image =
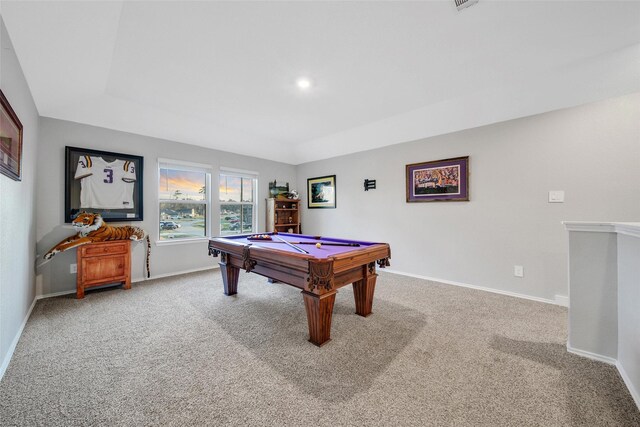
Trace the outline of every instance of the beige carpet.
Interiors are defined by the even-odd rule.
[[[566,310],[560,307],[383,273],[379,276],[373,315],[365,319],[354,314],[353,292],[349,286],[339,291],[334,311],[332,341],[320,349],[307,342],[307,325],[302,296],[297,289],[281,284],[268,284],[263,277],[241,272],[238,296],[224,297],[219,270],[135,283],[130,291],[117,289],[89,292],[84,300],[75,300],[72,295],[38,301],[0,386],[0,425],[59,426],[88,425],[262,425],[545,426],[640,426],[640,415],[615,368],[566,353]]]

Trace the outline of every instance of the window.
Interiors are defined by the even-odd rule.
[[[210,187],[211,178],[210,169],[205,165],[199,165],[190,163],[167,160],[159,160],[159,241],[169,241],[204,238],[209,237]]]
[[[257,224],[256,218],[257,208],[256,200],[257,182],[256,174],[240,173],[223,171],[220,175],[219,189],[220,211],[220,235],[226,235],[256,232]]]

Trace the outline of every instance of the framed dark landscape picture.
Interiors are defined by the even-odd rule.
[[[406,202],[455,201],[469,201],[469,156],[455,158],[425,162],[406,165]]]
[[[284,198],[289,192],[289,185],[288,181],[285,186],[280,182],[279,184],[276,179],[272,182],[269,182],[269,193],[271,197],[276,198]]]
[[[307,192],[308,208],[336,208],[336,175],[320,177],[307,179]]]
[[[65,222],[70,223],[80,211],[100,213],[106,222],[125,221],[143,221],[143,157],[133,155],[72,147],[65,147]]]
[[[0,91],[0,173],[20,182],[22,173],[22,152],[23,126],[1,90]]]

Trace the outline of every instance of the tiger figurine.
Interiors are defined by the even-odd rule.
[[[44,259],[48,260],[58,253],[89,243],[129,239],[138,241],[146,238],[147,243],[146,266],[148,279],[150,276],[149,259],[151,245],[149,236],[143,229],[133,226],[111,226],[106,224],[100,214],[96,213],[89,213],[84,211],[79,213],[72,222],[72,226],[79,232],[77,234],[61,241],[44,255]]]

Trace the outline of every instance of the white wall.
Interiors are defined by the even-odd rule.
[[[306,200],[306,178],[337,174],[337,209],[302,209],[303,232],[389,242],[392,250],[391,268],[402,272],[553,300],[556,295],[567,296],[567,248],[561,220],[638,221],[640,215],[640,93],[581,106],[355,154],[300,165],[297,170],[298,186]],[[470,155],[470,202],[405,203],[405,164]],[[548,204],[548,190],[565,190],[566,202],[562,204]],[[377,180],[378,189],[365,192],[362,185],[365,178]],[[515,264],[524,266],[525,278],[514,278],[513,269]]]
[[[217,260],[207,255],[207,242],[156,246],[154,240],[157,232],[159,213],[157,201],[158,178],[157,161],[159,157],[211,165],[213,169],[212,186],[214,233],[218,218],[218,174],[220,166],[255,171],[259,173],[258,203],[259,230],[264,230],[265,216],[265,199],[268,195],[268,182],[275,179],[293,184],[295,180],[295,167],[291,165],[138,135],[48,118],[40,118],[40,131],[42,142],[38,155],[38,174],[37,197],[40,210],[37,221],[38,282],[42,287],[38,292],[44,295],[74,290],[76,275],[68,273],[70,264],[75,263],[76,251],[71,250],[57,255],[47,262],[42,261],[42,255],[62,239],[73,234],[73,230],[64,225],[64,164],[65,146],[71,146],[144,156],[144,221],[132,224],[142,227],[152,234],[151,262],[151,277],[216,266]],[[144,276],[145,244],[135,244],[132,248],[132,281],[141,280]]]
[[[27,315],[35,297],[34,265],[35,257],[35,221],[36,211],[35,190],[37,169],[36,164],[36,154],[38,146],[38,113],[2,19],[0,17],[0,87],[23,125],[23,144],[22,181],[15,181],[0,174],[0,376],[1,378]]]
[[[623,377],[629,388],[639,408],[640,408],[640,327],[640,261],[640,238],[627,235],[618,235],[618,359],[619,366],[624,370]]]

